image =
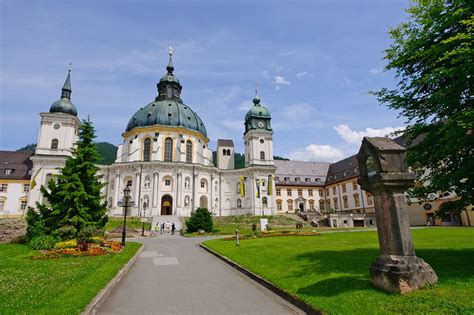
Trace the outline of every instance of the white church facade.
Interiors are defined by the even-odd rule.
[[[205,207],[215,215],[221,216],[249,214],[254,215],[276,215],[275,198],[273,149],[271,119],[268,109],[260,105],[260,99],[255,95],[252,107],[245,117],[245,130],[243,139],[245,146],[245,169],[234,169],[234,146],[232,140],[221,139],[217,141],[217,167],[213,162],[213,156],[205,126],[200,117],[187,105],[181,99],[182,86],[175,75],[171,51],[167,71],[157,84],[158,94],[154,101],[135,112],[128,123],[123,134],[123,143],[118,146],[117,157],[115,163],[99,168],[105,183],[103,194],[111,216],[123,215],[123,208],[117,205],[123,198],[123,191],[126,186],[130,186],[132,199],[135,203],[130,215],[151,217],[160,216],[190,216],[192,210],[198,207]],[[71,156],[71,149],[77,139],[80,122],[77,116],[77,111],[70,98],[72,92],[69,73],[63,88],[61,98],[52,105],[49,113],[41,113],[41,124],[36,152],[31,158],[33,165],[33,182],[46,183],[64,164],[66,159]],[[28,206],[34,206],[37,201],[41,201],[40,185],[33,184],[30,191]]]

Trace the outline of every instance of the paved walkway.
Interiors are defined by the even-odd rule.
[[[204,238],[185,238],[180,236],[162,235],[156,238],[140,240],[146,246],[140,257],[97,312],[101,314],[251,314],[304,314],[303,312],[215,257],[202,249],[198,245]]]

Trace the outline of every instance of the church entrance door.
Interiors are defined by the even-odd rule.
[[[162,197],[161,206],[161,215],[172,215],[172,197],[169,195],[165,195]]]

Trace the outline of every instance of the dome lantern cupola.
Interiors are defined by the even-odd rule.
[[[245,130],[244,134],[251,130],[261,130],[272,131],[271,124],[270,125],[271,118],[269,110],[265,107],[260,105],[260,97],[259,99],[257,90],[256,89],[252,108],[248,111],[245,117]]]
[[[160,80],[157,86],[158,91],[158,95],[155,100],[172,100],[181,101],[180,95],[181,93],[182,87],[179,81],[173,72],[174,68],[172,61],[172,56],[173,52],[171,47],[169,47],[169,62],[166,68],[167,72]]]
[[[49,113],[63,113],[72,115],[77,117],[77,109],[70,100],[72,91],[71,84],[70,73],[71,75],[71,64],[69,64],[68,70],[68,74],[62,89],[61,98],[52,104]]]
[[[205,126],[200,117],[188,106],[184,104],[180,96],[182,87],[179,81],[173,73],[174,69],[172,62],[172,50],[170,47],[169,54],[169,62],[166,68],[167,72],[161,79],[157,85],[159,94],[155,99],[155,101],[141,108],[133,114],[126,127],[126,132],[130,131],[136,128],[151,126],[161,126],[175,128],[184,128],[194,132],[198,132],[207,139],[207,134]]]

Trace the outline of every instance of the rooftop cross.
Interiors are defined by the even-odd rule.
[[[172,74],[174,70],[174,65],[173,67],[172,60],[173,48],[171,47],[169,47],[169,62],[167,67],[166,68],[169,74]]]

